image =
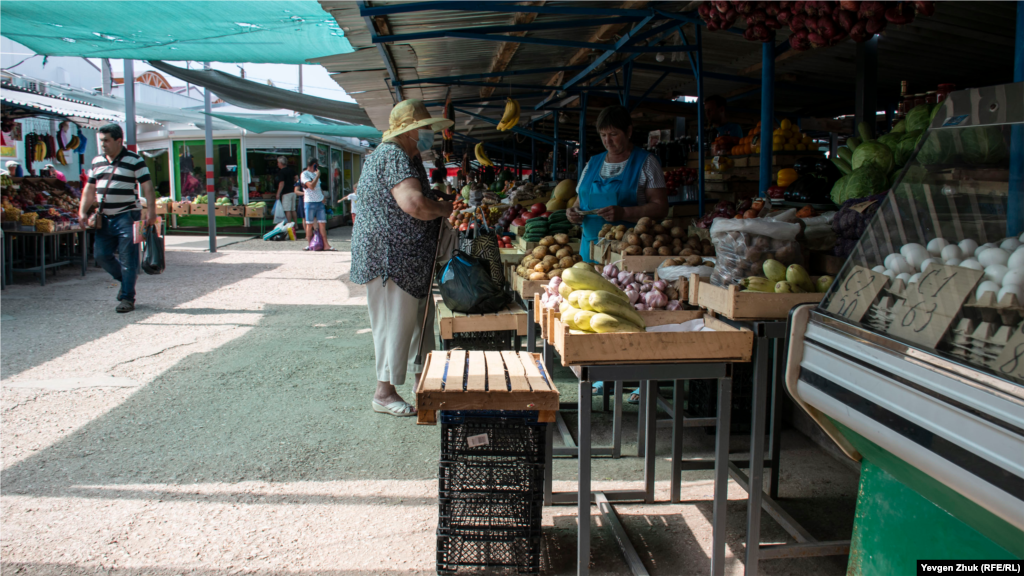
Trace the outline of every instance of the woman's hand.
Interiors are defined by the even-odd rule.
[[[601,209],[596,214],[609,222],[614,222],[624,220],[625,216],[625,212],[624,208],[617,206],[608,206]]]
[[[447,218],[452,214],[453,210],[453,202],[449,201],[438,201],[437,203],[440,217]]]
[[[566,212],[566,217],[571,223],[579,225],[583,222],[583,216],[580,215],[577,207],[572,205]]]

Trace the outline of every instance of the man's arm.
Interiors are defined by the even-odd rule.
[[[285,180],[280,180],[278,183],[277,191],[276,195],[276,199],[279,200],[281,199],[283,190],[285,184]]]
[[[451,202],[443,202],[431,200],[422,194],[421,186],[419,180],[415,178],[407,178],[394,187],[391,191],[393,196],[401,209],[408,214],[417,219],[427,221],[449,216],[452,212],[453,206]]]
[[[87,183],[82,192],[82,195],[80,200],[79,217],[80,225],[83,229],[87,227],[88,221],[88,212],[89,210],[95,202],[96,194],[96,186],[92,183]]]
[[[155,190],[151,179],[140,185],[143,193],[146,199],[147,207],[147,215],[144,221],[144,226],[155,225],[156,221],[156,205]]]

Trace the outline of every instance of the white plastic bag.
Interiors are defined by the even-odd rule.
[[[696,274],[705,279],[709,279],[713,272],[714,268],[710,266],[701,265],[697,266],[678,266],[658,267],[657,272],[659,278],[668,281],[673,282],[681,278],[689,278],[691,274]]]
[[[273,220],[275,224],[285,221],[286,217],[281,200],[276,200],[273,210]]]

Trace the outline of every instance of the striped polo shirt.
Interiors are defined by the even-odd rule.
[[[142,210],[136,186],[150,181],[150,175],[144,159],[139,155],[124,148],[112,164],[103,154],[94,158],[88,176],[88,183],[96,186],[97,202],[102,203],[104,215],[111,216],[134,210]]]

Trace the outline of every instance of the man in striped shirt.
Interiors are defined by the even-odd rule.
[[[134,241],[134,223],[143,219],[143,225],[148,226],[156,223],[155,194],[148,169],[142,157],[124,147],[122,128],[116,124],[109,124],[99,129],[98,140],[102,153],[93,160],[86,185],[82,193],[79,218],[83,228],[87,226],[90,209],[97,203],[103,225],[96,231],[94,254],[100,265],[116,280],[122,282],[117,298],[119,303],[115,310],[119,313],[131,312],[135,306],[135,287],[140,262],[139,247]],[[147,200],[146,214],[144,219],[137,189],[141,189]]]

